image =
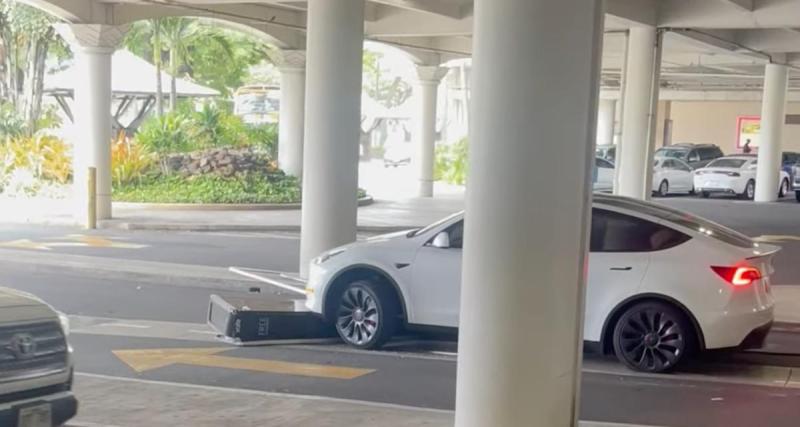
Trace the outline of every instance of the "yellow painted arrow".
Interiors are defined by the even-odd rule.
[[[112,353],[138,373],[177,364],[215,368],[221,368],[290,375],[350,380],[372,373],[374,370],[338,366],[310,364],[261,359],[255,359],[221,356],[217,354],[229,349],[217,347],[218,348],[193,348],[126,350],[114,350]]]
[[[30,249],[47,250],[51,249],[45,244],[35,242],[28,239],[21,239],[17,240],[4,242],[0,242],[0,247],[15,248]]]

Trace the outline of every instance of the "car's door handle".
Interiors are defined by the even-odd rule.
[[[628,266],[626,267],[611,267],[610,270],[615,271],[628,271],[632,270],[632,267]]]

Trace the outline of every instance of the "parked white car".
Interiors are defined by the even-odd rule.
[[[780,248],[756,243],[740,233],[684,212],[647,202],[595,193],[593,205],[584,330],[584,340],[603,351],[616,354],[620,361],[635,370],[661,372],[671,370],[692,350],[760,346],[773,321],[773,298],[770,291],[770,276],[773,272],[772,257]],[[459,323],[462,248],[464,220],[460,212],[422,229],[385,235],[330,250],[312,261],[306,291],[308,308],[335,323],[338,333],[347,344],[362,348],[380,347],[401,327],[412,328],[421,326],[455,328]]]
[[[752,200],[755,194],[757,159],[756,155],[736,155],[718,158],[711,162],[705,167],[696,170],[694,174],[694,183],[695,191],[703,197],[708,198],[712,194],[721,194],[736,195],[743,199]],[[784,197],[790,189],[790,175],[781,169],[777,191],[780,198]]]
[[[0,426],[61,426],[77,413],[77,402],[71,390],[73,377],[72,351],[66,340],[69,331],[67,318],[33,295],[5,288],[0,288]]]
[[[605,192],[609,192],[613,191],[614,171],[615,166],[611,161],[596,156],[595,161],[595,166],[593,186],[593,191]]]
[[[681,193],[690,194],[694,192],[693,169],[685,162],[679,159],[665,158],[656,158],[654,161],[652,188],[653,193],[658,196],[664,197],[670,194]]]

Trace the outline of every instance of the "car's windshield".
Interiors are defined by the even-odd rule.
[[[450,221],[458,216],[462,214],[462,212],[458,212],[453,214],[431,224],[425,227],[413,230],[407,234],[409,238],[424,234]]]
[[[749,248],[754,246],[753,240],[741,233],[719,224],[694,215],[690,213],[665,206],[660,204],[627,198],[620,197],[596,196],[595,200],[599,203],[611,206],[618,207],[647,215],[691,229],[721,241],[738,247]]]
[[[682,149],[667,149],[663,148],[656,151],[655,154],[656,157],[665,157],[672,158],[685,159],[688,155],[688,150]]]
[[[716,160],[715,160],[708,164],[707,167],[728,168],[735,168],[737,169],[742,167],[747,160],[743,159],[733,158],[721,158]]]

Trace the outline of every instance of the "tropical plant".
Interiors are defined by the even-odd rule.
[[[26,125],[24,120],[18,113],[15,107],[10,103],[4,102],[0,104],[0,139],[22,136],[25,133]]]
[[[65,142],[58,138],[47,135],[37,135],[30,137],[22,136],[8,139],[4,144],[0,144],[0,159],[2,159],[2,168],[0,174],[6,175],[17,170],[29,170],[35,178],[53,181],[62,184],[67,183],[72,175],[72,164],[70,148]]]
[[[441,145],[437,146],[436,150],[434,170],[434,176],[436,180],[443,180],[451,184],[462,185],[466,184],[468,168],[468,138],[464,138],[451,145]]]
[[[122,130],[112,142],[111,155],[112,179],[114,185],[117,186],[141,181],[147,172],[155,165],[155,157],[150,153],[140,144],[136,143],[125,135]]]
[[[161,155],[176,152],[184,152],[191,149],[192,145],[190,139],[190,126],[189,122],[185,116],[178,112],[171,112],[161,117],[153,117],[147,120],[143,123],[135,137],[137,143],[150,152]]]
[[[0,99],[8,100],[16,109],[25,124],[24,133],[31,136],[36,130],[36,124],[41,113],[43,86],[48,58],[53,52],[53,48],[64,44],[51,25],[55,21],[53,17],[30,6],[11,0],[0,0]],[[63,54],[65,50],[62,45],[60,50]]]
[[[277,159],[278,141],[278,128],[276,124],[266,123],[265,124],[251,125],[246,126],[247,140],[254,146],[267,153],[271,159]]]
[[[384,66],[381,62],[384,54],[366,49],[363,54],[363,77],[362,82],[363,90],[373,99],[377,101],[387,108],[393,108],[403,104],[412,94],[412,87],[398,75],[392,73],[390,69]]]
[[[143,56],[150,56],[155,67],[156,75],[156,112],[159,117],[164,114],[164,99],[162,77],[164,46],[163,37],[164,37],[163,22],[164,18],[155,18],[137,22],[131,27],[124,41],[125,46],[130,50]],[[148,48],[146,52],[139,52],[144,45]]]

